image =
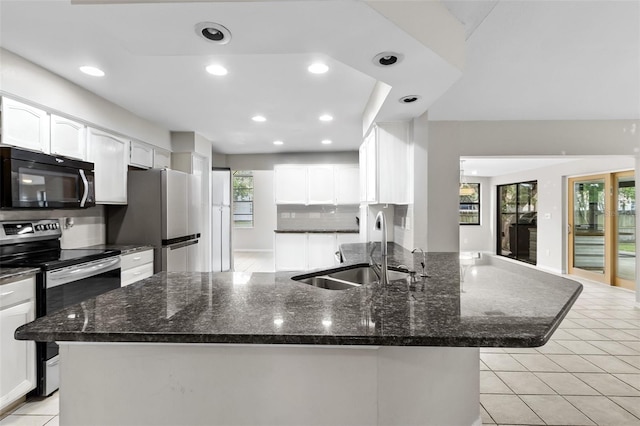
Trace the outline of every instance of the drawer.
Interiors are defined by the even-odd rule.
[[[123,272],[128,269],[132,268],[148,263],[153,262],[154,258],[154,252],[153,248],[148,250],[140,251],[129,254],[123,255],[121,257],[121,269]]]
[[[121,287],[123,287],[153,275],[153,263],[147,263],[130,269],[121,271]]]
[[[17,304],[17,303],[36,298],[35,297],[35,277],[28,278],[0,285],[0,308]]]

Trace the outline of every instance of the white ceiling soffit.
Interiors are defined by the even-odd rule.
[[[385,102],[375,116],[375,121],[395,121],[419,116],[460,77],[460,47],[451,49],[455,43],[464,44],[463,28],[440,3],[405,1],[381,2],[342,1],[214,2],[139,2],[124,4],[92,4],[88,2],[0,0],[0,42],[1,46],[139,115],[174,131],[195,131],[213,142],[214,150],[223,153],[260,153],[289,151],[356,150],[362,140],[363,113],[376,82],[383,82],[392,88]],[[196,35],[194,25],[203,21],[218,22],[232,32],[232,41],[224,45],[213,44]],[[387,68],[374,65],[372,57],[387,50],[404,54],[403,62]],[[106,77],[96,79],[80,74],[77,67],[87,64],[98,66],[106,72]],[[317,59],[326,62],[331,71],[323,75],[310,75],[305,68]],[[203,69],[213,63],[224,65],[230,72],[222,78],[211,76]],[[430,20],[440,16],[440,30],[447,40],[439,39]],[[417,94],[421,99],[411,104],[400,103],[399,98]],[[268,118],[264,123],[251,122],[251,117],[258,113]],[[331,114],[335,119],[330,123],[319,122],[320,114]],[[331,139],[334,143],[328,148],[319,144],[322,139]],[[450,51],[444,58],[433,50]],[[284,140],[284,145],[275,147],[273,140]],[[424,42],[436,45],[432,51]],[[411,23],[407,30],[398,27]]]
[[[566,156],[560,157],[537,156],[534,157],[461,157],[461,165],[468,182],[471,182],[474,176],[481,177],[492,177],[505,175],[519,172],[547,167],[579,160],[584,157],[570,157]]]
[[[585,1],[499,1],[467,40],[467,59],[463,76],[429,110],[430,120],[561,120],[640,119],[640,1]],[[447,7],[462,20],[466,19],[467,5],[475,2],[453,2],[446,2]]]

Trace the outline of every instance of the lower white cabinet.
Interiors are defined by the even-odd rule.
[[[275,233],[275,267],[276,271],[301,271],[307,269],[307,257],[306,253],[307,245],[307,235],[304,233]]]
[[[0,411],[24,396],[30,391],[36,387],[36,374],[35,343],[31,341],[15,340],[14,335],[16,328],[35,319],[35,276],[24,279],[0,283]]]
[[[331,268],[339,263],[336,254],[340,244],[359,242],[359,233],[301,233],[276,233],[275,242],[275,267],[276,271],[304,271],[312,269]]]
[[[121,256],[121,286],[123,287],[153,275],[154,271],[154,249],[149,249],[126,254]]]

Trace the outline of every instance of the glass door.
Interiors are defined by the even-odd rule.
[[[498,209],[500,213],[498,219],[498,229],[497,254],[530,263],[536,264],[537,258],[537,181],[503,185],[498,186]]]
[[[569,273],[608,284],[635,289],[635,173],[630,171],[573,178],[569,179]]]
[[[635,180],[635,173],[632,171],[614,174],[614,199],[616,208],[615,227],[614,261],[615,265],[614,285],[620,286],[631,289],[635,289],[636,265],[636,226],[635,211],[636,203]]]

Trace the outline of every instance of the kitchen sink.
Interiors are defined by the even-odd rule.
[[[343,290],[358,287],[362,285],[377,282],[379,279],[373,268],[368,265],[356,265],[352,267],[321,271],[309,274],[301,275],[292,277],[293,280],[310,285],[331,290]],[[409,271],[394,269],[388,269],[389,282],[393,281],[407,279],[410,275]]]

